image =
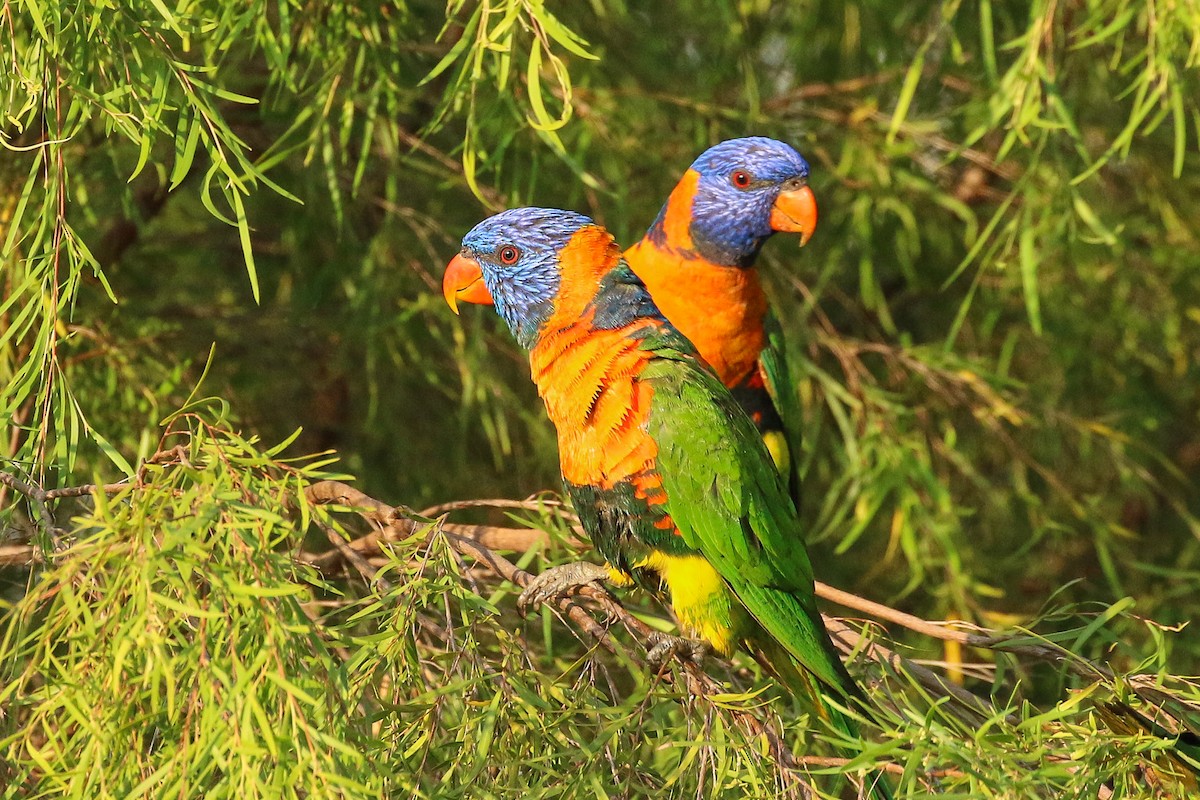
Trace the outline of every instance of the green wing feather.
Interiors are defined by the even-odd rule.
[[[705,555],[767,634],[821,682],[845,695],[860,693],[834,651],[815,604],[813,574],[793,504],[754,425],[714,375],[668,343],[654,348],[659,358],[646,369],[641,378],[652,382],[655,391],[647,429],[658,445],[657,465],[668,497],[666,507],[688,545]]]
[[[800,500],[799,492],[802,455],[800,433],[803,421],[803,409],[796,391],[796,385],[786,352],[785,336],[777,318],[769,313],[764,321],[764,346],[759,356],[759,367],[768,395],[781,423],[781,431],[788,450],[788,459],[785,474],[790,494],[798,509]]]

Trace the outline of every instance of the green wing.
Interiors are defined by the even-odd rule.
[[[647,427],[659,448],[657,464],[668,498],[666,507],[688,545],[704,554],[767,634],[821,681],[844,694],[859,694],[836,654],[815,605],[813,574],[793,504],[754,425],[719,380],[692,357],[667,342],[653,348],[658,356],[641,375],[655,387]]]
[[[785,476],[791,497],[798,508],[800,504],[800,472],[802,456],[800,432],[802,428],[802,409],[787,359],[784,333],[776,317],[769,313],[764,321],[765,343],[759,357],[759,366],[767,392],[778,416],[782,427],[781,434],[787,450],[787,459],[781,470]]]

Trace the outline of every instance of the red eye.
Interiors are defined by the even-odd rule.
[[[752,179],[749,173],[743,170],[736,170],[731,175],[731,181],[735,187],[743,189],[749,187],[752,181]]]
[[[498,250],[498,258],[501,263],[508,265],[516,264],[520,254],[518,249],[512,246],[504,246]]]

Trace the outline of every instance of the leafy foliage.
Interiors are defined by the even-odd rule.
[[[10,0],[0,5],[0,412],[6,475],[41,490],[125,480],[127,488],[37,499],[0,485],[5,548],[34,543],[36,564],[0,568],[1,767],[8,796],[415,794],[429,796],[736,796],[844,788],[844,764],[785,773],[730,709],[779,714],[794,753],[825,752],[822,730],[766,696],[752,664],[709,665],[730,687],[729,696],[698,700],[572,638],[553,615],[516,625],[508,589],[424,533],[378,557],[390,589],[323,575],[302,558],[342,516],[306,504],[301,484],[322,477],[322,462],[289,462],[259,440],[337,455],[373,496],[420,505],[467,496],[519,497],[557,485],[554,443],[517,350],[489,313],[448,316],[435,288],[461,233],[489,210],[525,202],[586,210],[628,243],[642,233],[686,163],[718,138],[755,133],[791,140],[813,163],[822,226],[801,254],[786,240],[768,245],[764,267],[798,362],[805,408],[805,515],[819,576],[920,615],[1010,629],[1113,668],[1114,677],[1053,668],[1023,654],[961,647],[893,629],[901,653],[927,661],[995,704],[995,713],[965,721],[902,674],[885,673],[891,730],[875,731],[867,755],[907,766],[904,788],[966,796],[1097,796],[1103,781],[1118,798],[1171,791],[1145,778],[1165,742],[1103,711],[1117,700],[1195,727],[1200,645],[1187,625],[1200,611],[1196,354],[1199,350],[1200,8],[1189,2],[1102,0],[904,4],[858,1],[549,5],[515,0],[356,3],[97,2]],[[197,384],[223,401],[192,402]],[[180,443],[187,458],[159,458]]]

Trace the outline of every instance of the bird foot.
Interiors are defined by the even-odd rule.
[[[519,613],[524,616],[530,608],[566,593],[572,589],[582,586],[591,586],[598,589],[603,589],[603,583],[610,575],[606,567],[586,562],[574,562],[548,569],[533,577],[519,597],[517,603]]]
[[[660,670],[669,658],[674,657],[700,665],[708,651],[708,647],[704,642],[657,632],[649,634],[646,659],[649,666],[656,671]]]

